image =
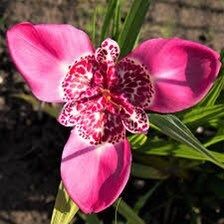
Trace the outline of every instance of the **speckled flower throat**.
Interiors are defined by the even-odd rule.
[[[62,83],[63,100],[66,102],[58,119],[60,123],[66,126],[73,126],[77,129],[80,136],[89,140],[91,144],[100,144],[104,142],[116,143],[125,138],[125,130],[135,133],[139,133],[146,132],[149,127],[148,117],[142,108],[146,108],[150,105],[154,92],[150,76],[145,67],[139,63],[130,58],[126,58],[117,62],[120,50],[118,44],[114,41],[107,38],[95,52],[95,54],[85,56],[80,58],[74,62]]]

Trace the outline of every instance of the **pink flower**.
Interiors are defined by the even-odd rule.
[[[115,41],[107,39],[95,51],[88,37],[84,32],[69,25],[33,25],[29,23],[22,23],[12,27],[7,33],[8,47],[14,62],[36,97],[43,101],[65,103],[58,120],[62,125],[74,127],[62,154],[61,173],[63,183],[70,196],[84,212],[88,213],[101,211],[113,203],[122,191],[127,182],[130,173],[131,159],[130,146],[126,137],[126,130],[135,133],[147,132],[149,126],[148,117],[144,110],[149,110],[164,113],[176,112],[193,106],[204,97],[211,87],[220,69],[219,54],[207,47],[197,43],[176,38],[170,39],[159,38],[146,41],[141,44],[123,59],[118,60],[119,52],[119,47]]]

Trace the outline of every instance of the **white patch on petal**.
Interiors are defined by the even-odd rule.
[[[97,146],[95,150],[96,150],[96,154],[99,156],[103,153],[104,153],[108,146],[109,148],[111,145],[111,143],[104,143],[102,144],[98,146]]]
[[[60,84],[59,83],[59,88],[58,92],[59,90],[59,95],[62,100],[64,97],[64,91],[62,87],[62,83],[64,80],[66,76],[70,69],[69,66],[70,68],[70,64],[68,63],[60,63],[60,70],[62,73],[61,78],[59,82]],[[62,101],[66,102],[65,100]]]
[[[155,80],[158,81],[161,79],[162,81],[162,79],[166,79],[175,78],[176,81],[178,77],[174,74],[177,74],[181,72],[180,70],[182,69],[178,68],[175,68],[177,69],[167,70],[163,71],[158,73],[158,74],[155,75]],[[185,81],[183,80],[178,80],[181,81]]]
[[[68,63],[60,63],[60,68],[61,72],[65,75],[68,73],[70,64]]]

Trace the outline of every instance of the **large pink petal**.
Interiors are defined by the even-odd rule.
[[[49,102],[58,102],[62,101],[62,91],[60,88],[61,82],[68,71],[68,67],[78,56],[94,52],[88,36],[84,32],[69,25],[35,25],[26,22],[18,24],[9,29],[7,33],[7,37],[8,47],[13,60],[19,70],[30,87],[35,96],[41,100]]]
[[[185,109],[194,105],[204,97],[211,87],[219,71],[221,64],[219,60],[219,54],[211,49],[201,44],[176,38],[170,39],[158,39],[153,39],[144,42],[126,57],[133,58],[146,66],[152,78],[154,85],[155,94],[150,106],[146,108],[154,111],[167,113],[168,112],[176,112]]]
[[[126,184],[130,174],[131,158],[130,146],[127,140],[121,142],[114,145],[109,143],[97,146],[91,145],[87,142],[79,137],[74,128],[64,149],[61,166],[61,174],[63,183],[68,193],[74,202],[78,205],[80,209],[86,213],[99,212],[111,205],[119,196]]]

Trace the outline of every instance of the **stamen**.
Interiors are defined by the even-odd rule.
[[[117,108],[119,112],[121,111],[122,107],[120,104],[118,104],[112,100],[112,95],[110,91],[111,90],[100,88],[101,92],[103,96],[106,100],[106,101],[110,103]]]

